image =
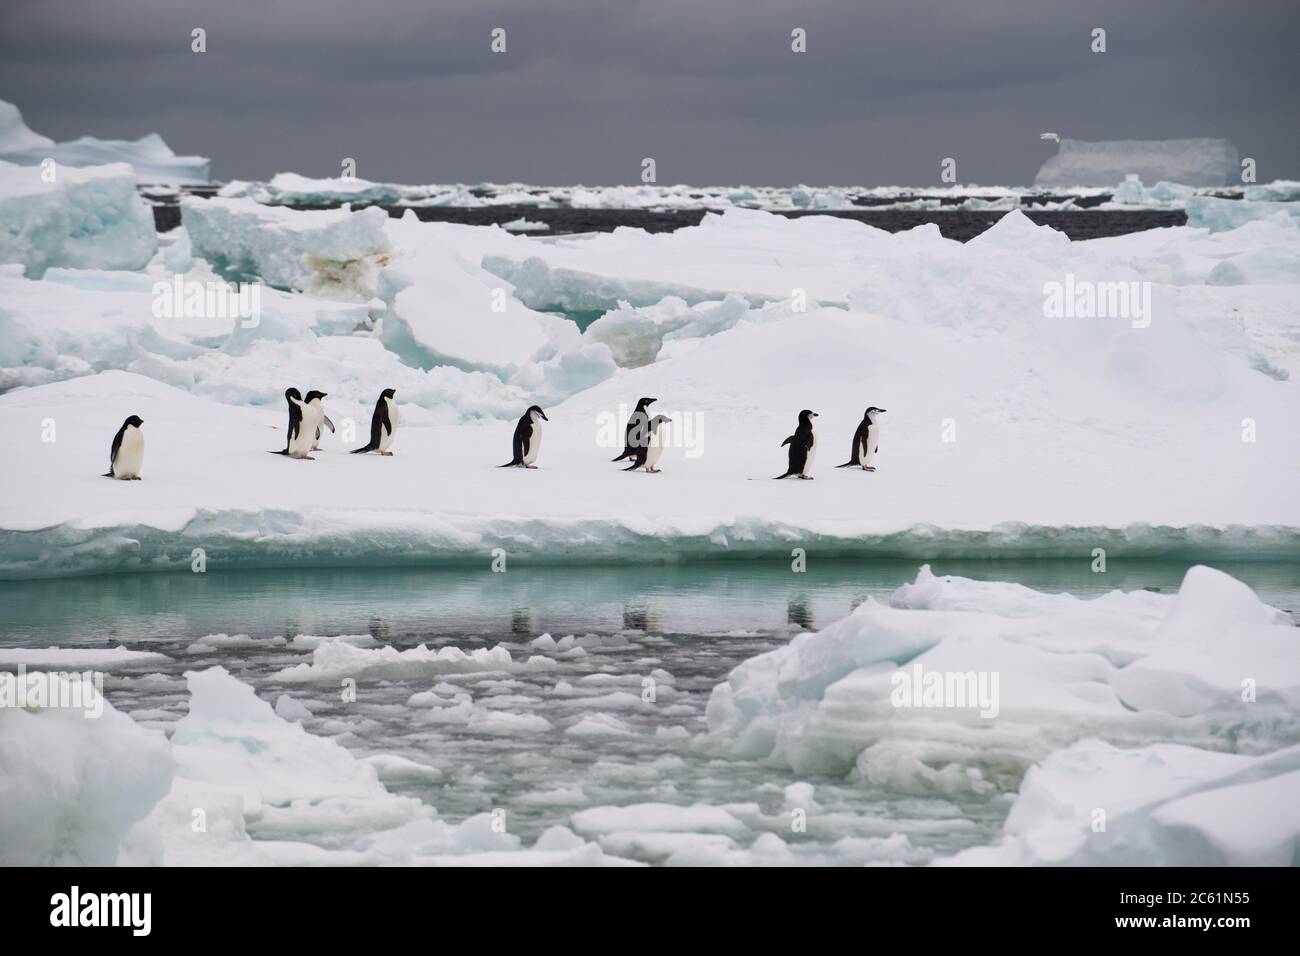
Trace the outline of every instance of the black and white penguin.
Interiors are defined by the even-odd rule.
[[[658,415],[649,421],[649,437],[644,446],[636,449],[634,463],[623,471],[632,471],[643,467],[647,473],[659,473],[660,469],[656,467],[668,440],[668,430],[664,426],[673,420],[663,415]]]
[[[782,476],[775,476],[778,480],[797,474],[799,478],[811,480],[813,476],[809,473],[815,457],[816,442],[811,419],[819,414],[806,409],[799,413],[799,424],[794,434],[783,441],[782,446],[789,444],[788,469]]]
[[[540,421],[549,421],[543,410],[538,405],[532,405],[519,420],[513,436],[513,460],[499,467],[525,467],[533,470],[537,467],[535,463],[540,451],[542,432]]]
[[[310,431],[304,425],[306,406],[297,388],[289,387],[285,392],[289,413],[286,446],[284,450],[272,453],[299,459],[314,460],[310,454],[315,438],[315,429],[320,424],[314,421]]]
[[[377,451],[382,455],[391,457],[393,453],[389,450],[400,417],[394,398],[396,389],[388,388],[383,391],[377,401],[372,417],[369,443],[363,447],[353,450],[353,454]]]
[[[625,431],[625,447],[622,453],[611,461],[616,462],[624,460],[637,454],[638,450],[646,447],[649,435],[648,430],[649,423],[648,406],[658,400],[656,398],[642,397],[638,402],[635,409],[629,417]]]
[[[115,434],[111,447],[110,456],[110,470],[104,476],[122,480],[140,480],[144,451],[144,441],[140,427],[144,422],[136,415],[130,415]]]
[[[875,471],[874,467],[871,463],[878,450],[879,432],[878,416],[886,412],[886,409],[871,406],[866,409],[862,420],[855,432],[850,460],[839,467],[861,466],[864,471]]]
[[[311,451],[321,450],[320,441],[323,431],[323,427],[328,427],[331,432],[336,431],[333,423],[324,412],[322,400],[328,394],[314,390],[308,392],[304,399],[304,403],[307,407],[307,411],[318,418]],[[305,413],[304,418],[308,417]]]

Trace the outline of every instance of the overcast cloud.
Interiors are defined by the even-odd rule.
[[[1082,139],[1226,137],[1258,162],[1260,180],[1300,177],[1300,4],[1295,0],[1111,0],[1071,3],[1054,0],[815,0],[225,0],[5,0],[0,9],[0,97],[18,104],[31,128],[61,141],[84,134],[129,139],[157,130],[177,152],[211,156],[215,179],[266,179],[280,170],[336,177],[343,157],[355,157],[360,178],[411,183],[509,181],[549,184],[637,183],[643,156],[655,157],[660,184],[937,184],[943,157],[955,157],[961,182],[1026,184],[1055,147],[1038,139],[1042,130]],[[208,53],[190,52],[192,28],[206,28]],[[1107,53],[1090,52],[1092,28],[1107,29]],[[790,52],[790,32],[806,28],[808,53]],[[490,53],[490,31],[507,30],[507,53]]]

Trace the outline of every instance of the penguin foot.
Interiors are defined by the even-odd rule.
[[[140,476],[136,475],[138,476],[131,476],[133,477],[129,480],[142,480]]]
[[[863,466],[863,470],[870,472],[875,472],[876,468],[873,466]]]
[[[390,451],[385,451],[387,452],[381,452],[380,454],[385,457],[392,457],[393,455],[394,454]]]
[[[526,465],[525,467],[530,470],[537,470],[538,466],[534,465]]]
[[[804,480],[813,480],[813,476],[805,475],[801,474],[797,477]]]
[[[656,474],[661,473],[661,469],[655,468],[651,468],[647,469],[647,473]]]

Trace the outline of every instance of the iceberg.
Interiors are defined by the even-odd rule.
[[[1035,176],[1034,185],[1038,187],[1111,186],[1124,182],[1127,176],[1134,175],[1147,182],[1167,181],[1187,186],[1220,187],[1239,182],[1240,172],[1237,147],[1226,139],[1200,138],[1194,139],[1140,141],[1136,140],[1090,141],[1066,139],[1060,141],[1057,155],[1048,159]]]
[[[59,144],[26,128],[17,106],[0,100],[0,160],[23,166],[40,166],[46,159],[53,159],[60,168],[80,168],[123,163],[131,167],[138,181],[148,184],[191,185],[209,183],[210,159],[198,156],[181,156],[174,153],[157,133],[150,133],[135,141],[99,139],[88,135]]]
[[[152,215],[136,191],[136,178],[129,166],[118,164],[81,169],[63,168],[54,171],[54,182],[48,182],[40,167],[18,165],[0,160],[0,263],[21,263],[29,277],[38,278],[50,267],[137,270],[146,266],[158,247]]]

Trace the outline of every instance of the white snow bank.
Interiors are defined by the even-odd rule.
[[[1208,748],[1260,753],[1300,739],[1300,632],[1283,615],[1261,604],[1250,589],[1223,573],[1199,566],[1188,571],[1178,596],[1114,592],[1096,600],[1041,594],[1016,585],[936,577],[924,566],[913,584],[897,589],[888,607],[869,599],[849,617],[815,634],[800,634],[784,647],[745,662],[714,690],[707,713],[712,742],[734,756],[775,761],[800,773],[840,773],[909,793],[1013,792],[1029,766],[1081,738],[1096,736],[1117,744],[1145,742],[1154,737]],[[945,697],[921,697],[919,689],[949,678],[964,682]]]
[[[152,184],[204,184],[208,183],[210,159],[196,156],[177,156],[155,132],[134,141],[106,140],[88,136],[57,144],[27,128],[17,108],[9,103],[0,100],[0,159],[23,166],[38,166],[47,159],[53,159],[61,168],[78,168],[120,163],[129,164],[140,182]]]
[[[121,843],[132,826],[145,817],[170,786],[173,763],[166,738],[160,732],[144,729],[104,700],[102,715],[91,719],[72,708],[0,708],[0,866],[110,866],[116,861]],[[83,666],[65,659],[56,666]],[[68,679],[55,675],[53,679],[64,685]]]
[[[1028,772],[996,845],[967,850],[943,862],[958,865],[1261,866],[1294,866],[1300,857],[1300,745],[1259,757],[1212,752],[1175,744],[1157,744],[1124,750],[1100,740],[1084,740],[1054,754]]]
[[[57,169],[54,182],[47,182],[40,166],[18,166],[0,159],[0,263],[22,263],[27,275],[37,279],[51,266],[91,269],[143,269],[158,247],[151,211],[136,193],[136,179],[130,168],[121,164],[79,169]]]
[[[1195,139],[1143,141],[1125,140],[1091,142],[1072,139],[1061,139],[1057,154],[1045,162],[1035,177],[1034,186],[1106,186],[1119,184],[1131,173],[1150,183],[1164,180],[1192,186],[1224,186],[1240,180],[1237,147],[1226,139],[1202,138]]]

